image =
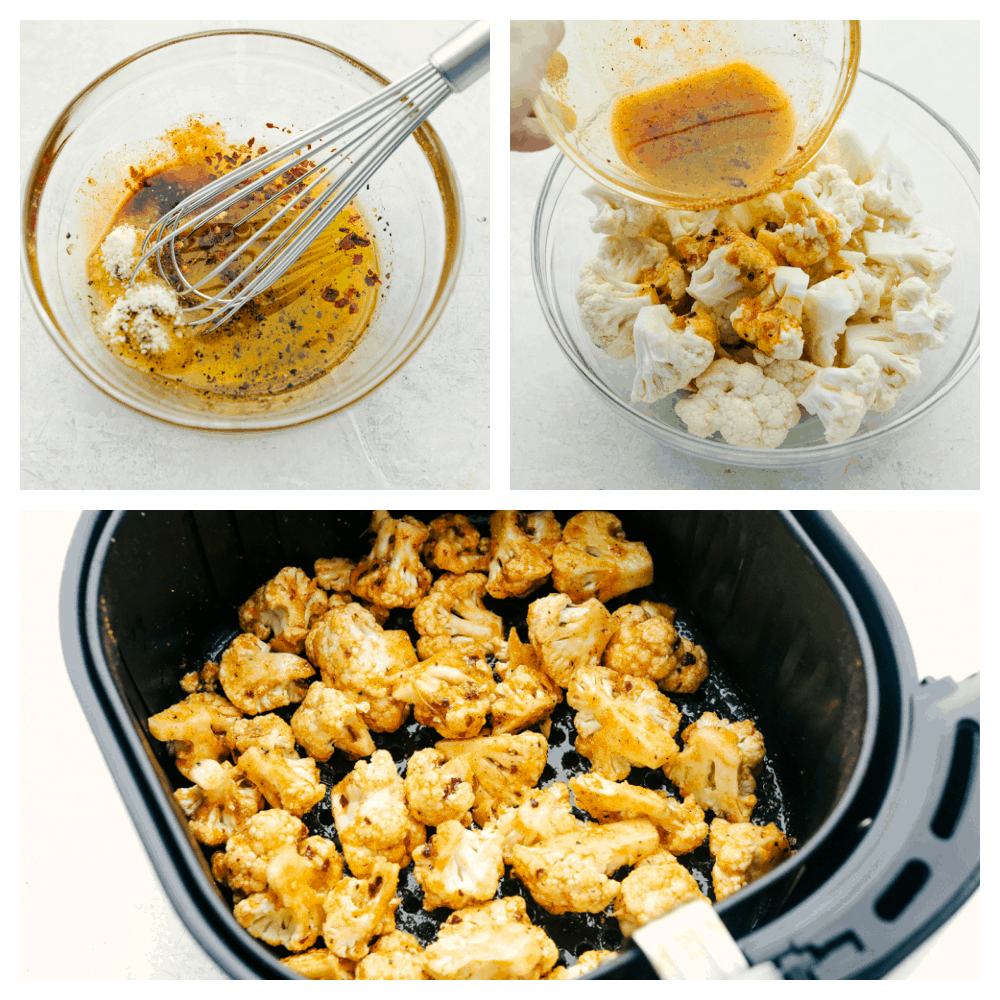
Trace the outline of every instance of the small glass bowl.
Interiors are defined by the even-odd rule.
[[[563,156],[556,160],[546,179],[534,213],[531,248],[533,274],[542,309],[555,338],[578,372],[615,409],[668,446],[707,460],[746,467],[795,468],[858,455],[898,433],[937,405],[973,368],[979,357],[980,256],[979,159],[952,126],[907,92],[868,72],[861,70],[850,101],[838,124],[854,131],[872,152],[886,136],[892,149],[910,168],[923,209],[920,218],[952,239],[956,245],[952,269],[939,291],[956,311],[945,346],[921,354],[921,379],[905,390],[891,412],[866,415],[856,436],[837,444],[826,442],[818,416],[801,420],[777,450],[754,450],[730,445],[715,437],[703,439],[690,434],[674,411],[676,393],[653,404],[632,404],[630,396],[635,369],[633,360],[615,361],[595,347],[580,321],[575,294],[582,264],[595,254],[600,239],[587,224],[594,207],[582,193],[592,181]]]
[[[87,297],[86,260],[127,194],[128,167],[161,146],[156,139],[194,114],[222,125],[229,140],[237,143],[268,134],[267,121],[302,132],[381,89],[390,81],[342,51],[305,38],[271,31],[210,31],[172,39],[138,53],[108,70],[71,101],[50,131],[36,157],[23,194],[22,272],[36,311],[59,348],[91,382],[117,400],[144,413],[179,425],[220,430],[261,430],[293,425],[332,413],[364,396],[396,371],[422,343],[441,314],[458,273],[464,232],[461,196],[451,163],[435,131],[426,123],[383,166],[359,199],[368,220],[378,220],[377,251],[384,280],[372,324],[351,356],[318,380],[289,392],[260,399],[235,400],[196,393],[125,366],[104,345],[94,330]]]
[[[695,211],[748,199],[782,186],[784,177],[797,171],[812,159],[829,136],[849,96],[857,74],[860,45],[859,21],[566,21],[564,38],[550,62],[534,106],[537,117],[564,154],[599,183],[637,200]],[[707,200],[661,188],[622,162],[614,146],[610,126],[611,109],[619,96],[737,60],[747,62],[779,83],[793,104],[797,125],[788,158],[771,180],[726,199]]]

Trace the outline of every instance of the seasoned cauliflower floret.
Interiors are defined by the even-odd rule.
[[[768,285],[760,295],[754,298],[742,299],[729,318],[735,332],[743,340],[753,345],[764,354],[783,360],[794,360],[800,357],[804,347],[801,322],[803,302],[807,292],[809,275],[798,267],[777,267]]]
[[[529,732],[516,735],[490,736],[464,740],[439,741],[435,746],[449,760],[459,756],[467,757],[471,766],[475,799],[473,818],[482,827],[498,816],[503,807],[520,804],[536,785],[547,762],[548,741],[538,733]]]
[[[764,246],[739,231],[734,231],[701,240],[697,247],[692,246],[688,253],[689,260],[701,264],[692,273],[687,293],[708,307],[717,306],[726,299],[737,294],[757,294],[764,290],[775,270],[775,260]],[[700,257],[710,247],[710,251],[701,263]],[[689,243],[686,239],[683,244],[679,241],[678,248]]]
[[[288,723],[274,713],[236,720],[225,735],[225,744],[237,757],[255,746],[263,750],[274,751],[280,755],[292,760],[298,759],[299,755],[296,749],[294,733]]]
[[[221,762],[229,753],[223,737],[234,722],[242,717],[241,711],[222,696],[209,693],[195,693],[148,719],[149,732],[154,738],[169,743],[168,750],[173,754],[177,768],[184,776],[190,778],[192,766],[200,760],[209,759]]]
[[[786,214],[786,221],[784,225],[773,231],[766,228],[758,232],[757,240],[772,256],[777,264],[805,268],[815,264],[832,251],[844,246],[851,234],[836,217],[821,206],[811,188],[800,181],[790,190],[781,195]]]
[[[569,787],[564,783],[556,782],[541,790],[535,790],[517,807],[507,807],[495,822],[503,838],[503,860],[509,864],[513,863],[512,849],[516,845],[532,846],[541,842],[545,842],[558,835],[581,829],[586,825],[573,814]]]
[[[633,355],[633,329],[636,316],[643,307],[659,304],[656,290],[652,285],[624,281],[616,276],[614,265],[604,258],[596,257],[584,262],[575,294],[580,311],[580,320],[595,346],[612,358],[621,360]]]
[[[518,732],[547,718],[563,698],[562,690],[540,667],[537,654],[533,646],[521,643],[516,631],[512,628],[507,645],[508,659],[506,663],[498,662],[494,668],[502,679],[496,688],[494,700],[490,711],[494,735]]]
[[[600,825],[581,825],[577,830],[556,836],[535,846],[514,845],[511,851],[514,872],[541,906],[551,913],[580,912],[600,913],[618,894],[621,884],[608,877],[624,865],[631,865],[658,850],[659,840],[655,826],[647,819],[634,819]]]
[[[663,691],[684,693],[694,693],[709,674],[705,650],[679,634],[669,619],[647,609],[647,605],[623,605],[612,616],[613,633],[604,652],[603,661],[605,666],[619,673],[648,678],[656,682]]]
[[[369,704],[369,709],[361,713],[368,728],[377,732],[394,732],[402,725],[409,713],[408,706],[392,698],[392,689],[402,672],[417,662],[417,656],[408,634],[402,630],[384,631],[371,612],[356,604],[349,604],[329,610],[311,629],[306,640],[306,654],[320,669],[324,683]]]
[[[661,767],[679,753],[673,737],[680,724],[681,712],[649,679],[620,674],[603,667],[585,667],[577,671],[567,691],[567,701],[577,712],[575,723],[578,735],[575,744],[577,751],[592,762],[594,771],[614,780],[625,779],[633,766]]]
[[[788,432],[799,420],[799,411],[795,398],[781,383],[769,378],[758,366],[725,359],[714,361],[706,371],[695,380],[697,391],[692,397],[676,401],[675,410],[691,434],[707,438],[717,431],[730,444],[754,448],[776,448],[783,442]]]
[[[487,577],[479,572],[456,575],[446,573],[435,582],[427,596],[418,603],[413,612],[413,623],[420,636],[417,643],[417,651],[420,659],[427,659],[444,650],[454,650],[464,654],[482,657],[491,654],[501,659],[506,658],[502,618],[486,609],[482,602],[487,586]]]
[[[765,753],[763,738],[750,719],[732,723],[712,713],[705,713],[682,732],[685,749],[664,766],[664,773],[678,788],[683,796],[693,796],[701,807],[734,822],[746,822],[756,804],[755,787]]]
[[[622,882],[613,912],[618,921],[623,936],[630,937],[638,928],[663,915],[682,903],[693,899],[706,898],[689,870],[682,865],[667,851],[659,851],[640,862]]]
[[[311,757],[319,761],[328,761],[336,748],[355,759],[369,756],[376,748],[361,714],[370,710],[370,704],[316,681],[310,687],[306,697],[291,718],[291,728],[297,741]]]
[[[322,926],[322,934],[327,947],[332,953],[342,958],[355,961],[362,959],[369,951],[369,942],[377,935],[395,932],[395,912],[401,902],[395,895],[398,882],[399,866],[379,858],[374,864],[370,876],[366,878],[345,877],[324,898],[325,921]]]
[[[495,511],[490,520],[491,543],[487,593],[496,598],[524,596],[542,585],[551,572],[551,559],[554,546],[559,539],[561,529],[552,512],[548,511],[529,514],[518,511]]]
[[[379,937],[371,947],[367,955],[356,965],[355,977],[360,980],[426,980],[431,978],[427,972],[424,950],[412,935],[402,931],[395,930]]]
[[[436,748],[426,748],[413,753],[408,761],[404,789],[410,813],[421,823],[437,827],[450,819],[467,826],[472,822],[471,811],[474,801],[471,762],[467,756],[457,756],[449,760]]]
[[[239,609],[239,622],[242,629],[262,640],[270,640],[270,648],[277,652],[301,654],[310,622],[327,610],[328,599],[325,592],[298,567],[285,567],[273,578],[259,588]]]
[[[674,315],[666,305],[646,306],[638,313],[633,330],[634,351],[636,363],[636,373],[630,397],[633,402],[651,403],[687,386],[691,380],[705,370],[715,357],[715,347],[711,341],[685,328],[685,319]]]
[[[611,513],[600,511],[584,511],[570,518],[563,529],[562,540],[555,548],[552,557],[553,586],[579,605],[593,597],[605,603],[615,597],[652,583],[653,577],[652,560],[644,543],[627,540],[620,520]]]
[[[441,906],[458,909],[476,902],[486,902],[493,899],[504,873],[503,850],[503,834],[492,825],[483,830],[466,829],[457,821],[449,820],[439,826],[435,834],[413,855],[415,879],[424,890],[423,908],[429,911]]]
[[[849,368],[823,368],[813,377],[805,390],[799,397],[799,404],[812,414],[818,414],[822,422],[827,441],[834,443],[846,440],[856,433],[864,416],[874,401],[879,381],[880,371],[874,360],[868,355],[864,355]]]
[[[244,633],[234,639],[222,655],[220,669],[220,682],[230,701],[245,713],[254,715],[300,701],[305,697],[308,686],[304,681],[316,672],[308,660],[291,653],[272,652],[267,643],[248,633]]]
[[[183,691],[188,694],[199,692],[217,693],[218,682],[219,664],[212,661],[206,661],[200,671],[192,671],[183,675],[180,684]]]
[[[402,841],[388,848],[372,848],[362,843],[351,840],[342,843],[344,856],[351,873],[358,877],[366,878],[370,876],[377,861],[388,861],[403,869],[411,863],[413,853],[426,842],[426,827],[411,817],[407,817],[406,834]]]
[[[542,669],[554,682],[562,687],[568,686],[575,671],[581,667],[598,664],[612,632],[611,617],[602,603],[594,597],[575,605],[568,595],[557,593],[536,600],[529,607],[527,617],[529,640],[537,655]]]
[[[525,900],[519,896],[512,896],[479,905],[470,906],[455,912],[441,925],[437,939],[424,952],[430,978],[459,980],[470,979],[539,979],[554,966],[559,956],[558,948],[545,932],[531,923],[527,915]]]
[[[342,557],[316,559],[314,566],[315,581],[317,586],[325,590],[350,598],[350,583],[351,575],[356,566],[355,561]]]
[[[191,768],[190,776],[195,786],[176,790],[174,795],[188,819],[192,833],[199,842],[212,846],[224,843],[247,820],[259,811],[263,803],[262,796],[252,784],[234,772],[233,766],[228,762],[220,763],[210,758],[195,763]]]
[[[618,957],[618,952],[606,950],[591,950],[582,953],[576,963],[569,967],[558,966],[543,978],[549,980],[576,980],[594,971],[603,963]]]
[[[864,225],[866,216],[864,191],[851,178],[846,168],[836,164],[823,164],[794,183],[793,190],[812,197],[817,205],[837,220],[839,232],[838,239],[842,245],[848,241],[853,233]]]
[[[602,822],[636,818],[647,818],[657,826],[662,847],[674,855],[690,853],[702,845],[709,831],[702,809],[691,796],[680,803],[663,792],[621,782],[614,782],[595,773],[571,777],[570,784],[577,805]]]
[[[601,241],[597,257],[608,262],[617,277],[626,282],[652,285],[656,290],[657,296],[665,300],[678,301],[684,297],[687,284],[687,276],[681,264],[671,257],[665,245],[649,237],[623,238],[606,237]]]
[[[272,807],[282,809],[301,817],[325,797],[326,788],[321,779],[316,763],[312,758],[290,759],[284,756],[278,751],[252,746],[240,756],[236,769],[258,788]]]
[[[451,573],[458,574],[487,571],[489,564],[490,540],[488,536],[481,537],[479,532],[471,523],[466,515],[446,514],[432,520],[428,526],[429,537],[423,548],[423,557],[427,566]]]
[[[215,852],[211,860],[212,873],[216,880],[225,884],[235,891],[247,894],[262,892],[267,888],[267,866],[271,858],[285,847],[296,847],[307,838],[308,830],[300,819],[283,810],[275,808],[257,813],[229,838],[224,850]]]
[[[355,963],[340,958],[325,948],[317,948],[281,959],[281,963],[297,974],[312,980],[351,980],[355,978]]]
[[[717,817],[711,824],[709,849],[715,861],[712,871],[713,886],[717,902],[723,900],[769,872],[792,853],[786,835],[773,823],[761,826],[746,822],[732,823]]]
[[[271,945],[284,947],[291,951],[303,951],[315,944],[324,920],[324,898],[343,878],[343,862],[334,843],[322,837],[315,836],[305,839],[295,846],[289,845],[282,847],[269,857],[266,867],[267,889],[253,894],[237,902],[234,908],[235,918],[250,934]]]
[[[491,706],[496,685],[491,667],[480,656],[449,648],[421,661],[406,672],[393,688],[393,698],[414,705],[414,718],[420,723],[432,727],[445,739],[461,739],[477,736],[482,729]]]
[[[351,594],[386,608],[413,608],[428,591],[432,582],[432,574],[420,560],[420,548],[429,538],[429,529],[420,521],[408,515],[398,520],[387,516],[380,519],[376,529],[377,535],[371,553],[356,566],[351,576]]]

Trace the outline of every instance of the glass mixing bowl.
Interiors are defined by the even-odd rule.
[[[886,414],[868,413],[855,436],[837,445],[826,442],[818,416],[799,421],[778,449],[757,451],[730,445],[717,438],[702,439],[689,434],[674,410],[676,394],[651,404],[633,404],[629,399],[635,370],[632,360],[615,361],[596,348],[581,324],[575,294],[582,264],[595,254],[600,238],[590,230],[588,219],[594,207],[582,194],[592,180],[564,157],[558,157],[547,177],[534,214],[531,246],[533,277],[545,317],[558,343],[580,374],[614,408],[670,447],[713,461],[758,468],[793,468],[859,454],[913,423],[955,389],[977,362],[979,354],[979,158],[951,126],[913,96],[878,76],[860,71],[851,99],[838,124],[854,131],[872,152],[886,136],[892,149],[910,167],[923,208],[922,219],[951,238],[957,244],[952,269],[939,291],[956,310],[945,347],[921,354],[921,379],[906,389],[893,409]]]
[[[575,164],[605,186],[638,200],[692,210],[723,204],[665,189],[638,174],[621,160],[614,146],[610,126],[611,109],[619,96],[738,60],[751,64],[777,82],[790,99],[796,116],[795,134],[786,160],[772,180],[743,190],[729,202],[751,198],[782,185],[784,176],[797,171],[811,160],[829,136],[851,92],[857,72],[860,49],[860,30],[858,21],[566,21],[564,38],[550,61],[535,104],[535,114],[563,153]]]
[[[344,52],[305,38],[271,31],[209,31],[177,38],[145,50],[111,68],[72,100],[50,131],[36,157],[24,191],[22,269],[36,312],[61,350],[91,382],[117,400],[147,414],[180,425],[221,430],[258,430],[288,426],[329,414],[360,399],[396,371],[422,343],[441,314],[456,278],[463,244],[463,217],[460,193],[450,160],[434,130],[425,123],[382,167],[358,200],[379,234],[376,243],[384,279],[372,324],[351,356],[320,379],[287,393],[260,399],[235,400],[205,396],[173,386],[128,367],[107,350],[94,330],[86,293],[86,260],[127,194],[128,167],[164,145],[156,139],[194,114],[222,125],[229,140],[239,143],[267,134],[267,121],[302,131],[346,109],[390,82]]]

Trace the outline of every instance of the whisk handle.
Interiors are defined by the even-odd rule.
[[[437,49],[430,55],[429,60],[442,74],[455,92],[462,91],[488,71],[489,65],[490,33],[488,21],[479,21],[471,24]]]

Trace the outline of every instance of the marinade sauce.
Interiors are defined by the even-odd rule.
[[[785,160],[795,133],[795,115],[789,98],[772,78],[744,62],[733,62],[620,97],[610,112],[612,134],[619,157],[642,177],[661,187],[689,197],[728,200],[769,180]]]

